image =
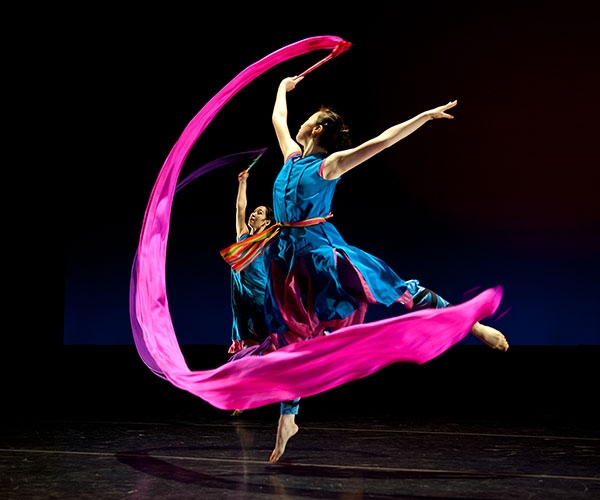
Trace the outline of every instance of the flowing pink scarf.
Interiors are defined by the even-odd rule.
[[[474,323],[495,313],[502,297],[502,288],[498,286],[484,291],[472,299],[452,307],[419,311],[379,321],[343,328],[330,335],[291,345],[262,356],[246,356],[210,370],[190,371],[178,343],[170,315],[166,291],[166,252],[173,198],[177,188],[177,180],[185,160],[195,142],[220,109],[243,87],[270,68],[288,59],[316,50],[333,50],[329,56],[307,70],[304,74],[349,48],[350,44],[337,36],[318,36],[305,39],[279,49],[243,70],[209,101],[189,123],[167,157],[154,186],[146,209],[132,275],[130,314],[138,351],[153,372],[181,388],[224,410],[249,409],[299,397],[307,397],[367,376],[393,363],[400,362],[423,363],[439,355],[464,338]]]

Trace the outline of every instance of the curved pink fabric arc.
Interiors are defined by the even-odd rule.
[[[166,159],[151,193],[144,217],[133,271],[137,277],[132,283],[135,287],[135,302],[130,308],[135,315],[134,329],[142,332],[136,345],[153,371],[159,376],[163,376],[179,387],[178,377],[189,372],[176,338],[168,306],[165,271],[166,251],[173,197],[176,189],[177,179],[184,163],[195,142],[220,109],[240,90],[254,79],[272,67],[288,59],[317,50],[333,50],[347,42],[336,36],[318,36],[305,39],[286,46],[272,53],[243,70],[209,101],[188,124]]]
[[[367,376],[394,362],[423,363],[437,356],[465,337],[474,323],[494,313],[498,307],[502,296],[501,287],[486,290],[471,300],[445,309],[425,310],[341,329],[330,335],[291,345],[263,356],[247,356],[210,370],[190,371],[178,344],[171,319],[166,292],[165,262],[171,210],[179,173],[186,158],[197,139],[216,114],[239,90],[268,69],[285,60],[319,49],[335,49],[344,40],[334,36],[320,36],[299,41],[276,51],[242,71],[206,104],[187,126],[169,154],[159,174],[146,209],[138,249],[134,313],[147,351],[159,374],[176,386],[205,400],[215,407],[226,410],[254,408],[292,398],[310,396]]]

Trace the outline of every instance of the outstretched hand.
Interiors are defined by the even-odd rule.
[[[451,101],[445,105],[430,110],[429,115],[434,119],[443,118],[452,119],[455,117],[445,111],[456,106],[457,104],[457,100],[453,100],[455,101]]]

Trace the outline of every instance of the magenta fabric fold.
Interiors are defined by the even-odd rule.
[[[465,337],[475,322],[493,314],[499,305],[502,295],[501,286],[486,290],[470,301],[442,309],[427,309],[383,320],[343,328],[330,335],[292,344],[262,356],[247,356],[225,364],[213,370],[178,373],[171,379],[175,385],[196,395],[218,408],[226,410],[254,408],[298,397],[308,397],[365,377],[393,363],[404,362],[422,364],[440,355]]]
[[[211,370],[193,371],[189,369],[179,346],[170,315],[166,287],[165,264],[171,211],[178,178],[185,160],[195,142],[220,109],[240,90],[258,76],[277,64],[294,57],[316,50],[332,50],[347,42],[337,36],[318,36],[299,41],[276,51],[243,70],[206,104],[187,126],[167,157],[151,193],[144,217],[137,253],[132,272],[132,303],[130,310],[136,344],[144,362],[158,375],[218,408],[226,410],[255,408],[293,398],[310,396],[367,376],[395,362],[424,363],[439,355],[464,338],[474,323],[495,313],[502,297],[502,287],[489,288],[469,301],[448,308],[418,311],[387,319],[343,328],[330,335],[294,344],[262,356],[244,356]]]

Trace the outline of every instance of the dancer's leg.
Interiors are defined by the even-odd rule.
[[[269,460],[273,463],[279,460],[283,454],[288,440],[298,432],[298,426],[295,422],[295,417],[298,413],[300,397],[290,401],[282,402],[280,405],[280,415],[277,432],[276,443],[274,450],[272,452]]]
[[[413,298],[413,310],[419,310],[427,308],[443,308],[447,307],[451,304],[443,298],[431,290],[428,289],[421,286],[418,286],[415,291],[411,286],[409,289]]]
[[[442,308],[450,306],[451,304],[433,291],[419,285],[416,280],[409,281],[409,290],[413,298],[413,310],[418,310],[428,308]],[[504,335],[498,330],[483,324],[477,322],[472,328],[470,333],[474,335],[491,348],[496,350],[505,351],[509,348],[508,342]]]

